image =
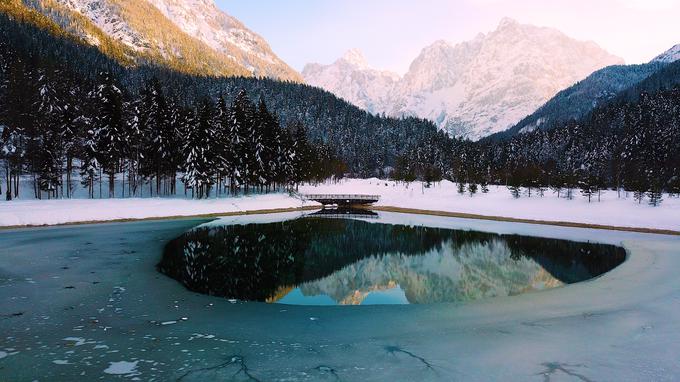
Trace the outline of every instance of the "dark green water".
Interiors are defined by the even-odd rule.
[[[408,304],[459,302],[538,291],[592,279],[616,267],[625,260],[625,250],[616,246],[523,236],[391,224],[339,218],[309,217],[273,223],[199,227],[168,243],[158,269],[196,292],[233,299],[307,305]]]

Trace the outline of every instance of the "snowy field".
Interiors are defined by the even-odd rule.
[[[263,195],[201,200],[161,198],[101,199],[40,200],[0,202],[0,226],[48,225],[94,221],[105,221],[127,219],[138,219],[203,215],[219,213],[233,213],[262,210],[296,208],[315,204],[301,201],[286,194],[270,194]]]
[[[456,184],[448,181],[443,181],[426,188],[419,182],[414,182],[407,187],[402,183],[372,179],[348,179],[335,184],[329,183],[314,187],[305,186],[299,189],[304,193],[349,193],[381,195],[381,200],[375,205],[426,210],[451,212],[510,218],[606,225],[619,227],[650,228],[680,231],[680,198],[673,198],[666,195],[660,207],[651,207],[644,200],[641,205],[634,201],[631,193],[618,198],[617,191],[608,191],[603,193],[599,203],[596,198],[590,203],[576,189],[573,200],[564,199],[564,195],[560,198],[550,190],[546,191],[543,198],[533,194],[531,198],[524,196],[518,199],[513,198],[509,190],[504,186],[491,186],[487,194],[478,193],[473,196],[458,193]]]
[[[176,281],[158,274],[155,267],[166,243],[206,219],[156,221],[10,230],[0,236],[0,380],[17,381],[137,380],[152,381],[424,381],[677,381],[680,374],[680,282],[678,278],[680,237],[379,212],[381,221],[448,228],[478,230],[620,244],[626,248],[630,257],[619,267],[597,279],[541,292],[460,304],[338,307],[288,306],[238,302],[189,292]],[[234,216],[225,219],[244,224],[277,216]],[[295,218],[299,213],[278,214],[279,219]]]
[[[573,201],[561,198],[548,189],[543,198],[536,195],[514,199],[505,186],[491,186],[488,194],[478,193],[474,196],[458,194],[456,184],[446,181],[434,184],[427,188],[417,181],[408,185],[375,179],[348,179],[314,186],[310,185],[300,186],[300,193],[376,194],[382,196],[377,206],[385,206],[522,219],[593,224],[634,228],[649,228],[680,231],[680,199],[665,196],[660,207],[650,207],[644,200],[641,205],[634,201],[631,194],[619,197],[615,191],[608,191],[602,194],[602,199],[599,203],[596,198],[590,203],[576,191]],[[188,216],[300,207],[318,205],[312,202],[304,202],[298,197],[281,193],[202,200],[192,200],[176,198],[138,198],[126,199],[18,200],[10,202],[0,201],[0,226],[39,225],[123,219],[136,219],[175,216]]]

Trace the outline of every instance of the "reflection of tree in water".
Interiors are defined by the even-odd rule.
[[[410,279],[421,280],[406,294],[427,294],[427,298],[409,297],[419,301],[428,300],[448,301],[445,295],[450,288],[451,281],[428,268],[420,271],[433,274],[418,274],[416,263],[442,261],[441,253],[457,256],[468,253],[472,247],[479,253],[474,260],[483,268],[489,254],[478,249],[491,246],[496,249],[495,256],[501,256],[503,262],[521,262],[531,259],[555,278],[566,283],[581,281],[601,274],[621,263],[625,257],[623,249],[612,246],[559,240],[424,227],[368,223],[363,221],[309,218],[266,224],[235,225],[197,228],[172,241],[167,246],[158,270],[184,283],[190,290],[213,295],[265,302],[273,296],[282,296],[286,290],[304,283],[333,281],[333,277],[346,277],[334,282],[350,284],[360,271],[347,266],[370,266],[366,278],[371,279],[370,270],[381,268],[385,275],[410,273]],[[472,298],[481,292],[470,291]],[[490,273],[477,277],[489,277]]]

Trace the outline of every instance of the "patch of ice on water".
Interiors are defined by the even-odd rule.
[[[103,372],[107,374],[118,375],[122,375],[131,374],[137,372],[136,368],[139,361],[128,362],[126,361],[121,361],[117,362],[110,362],[110,366]]]
[[[54,364],[61,365],[66,365],[71,364],[67,361],[69,360],[54,360],[52,361]]]
[[[72,346],[80,346],[82,345],[96,343],[95,341],[88,341],[84,338],[78,337],[68,337],[61,339],[64,341],[69,341],[73,342]]]
[[[4,351],[0,351],[0,359],[2,359],[8,356],[8,353]]]

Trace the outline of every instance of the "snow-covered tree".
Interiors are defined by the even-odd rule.
[[[123,92],[115,82],[111,73],[102,72],[100,82],[95,91],[93,99],[98,106],[98,112],[94,119],[94,125],[98,147],[97,152],[102,171],[108,176],[108,185],[109,197],[115,197],[115,178],[121,167],[122,161],[127,156],[129,140],[124,113],[126,106]]]
[[[209,197],[211,188],[213,184],[213,179],[215,168],[215,163],[212,156],[213,151],[213,138],[215,134],[214,115],[213,107],[210,101],[205,98],[199,105],[195,113],[194,119],[189,123],[184,140],[183,152],[184,156],[184,160],[182,165],[183,173],[183,181],[187,187],[191,189],[194,196],[200,198]]]

